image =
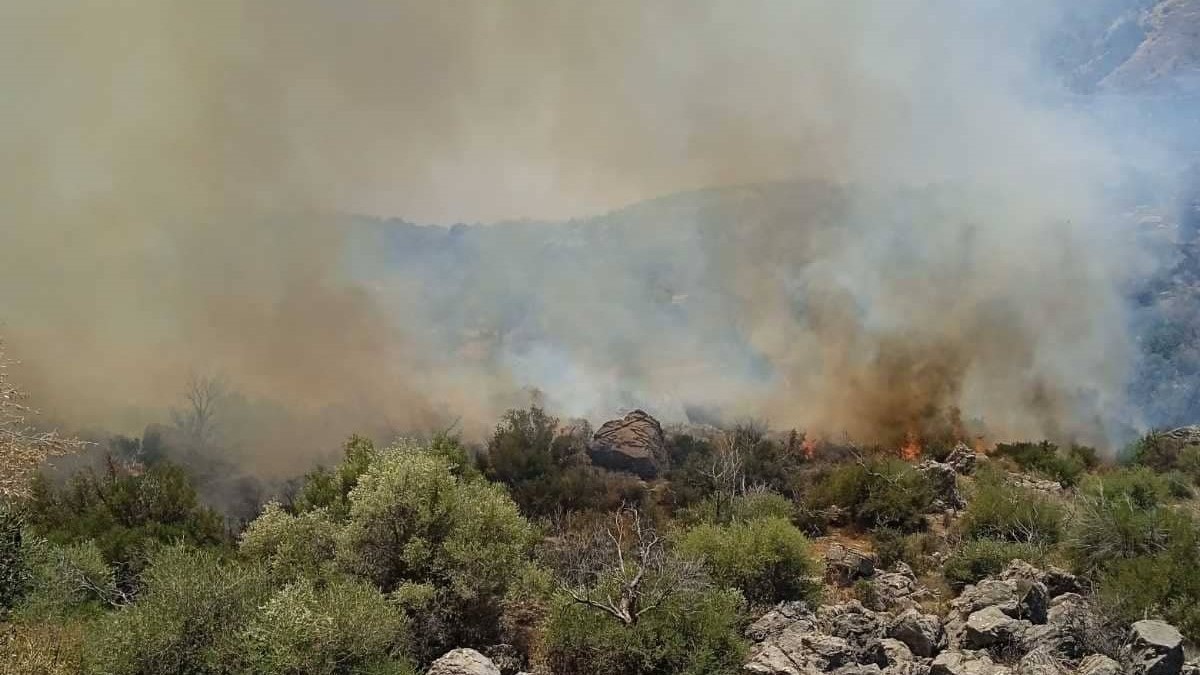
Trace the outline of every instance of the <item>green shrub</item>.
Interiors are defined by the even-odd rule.
[[[1159,617],[1173,624],[1190,640],[1200,639],[1200,576],[1196,572],[1196,558],[1200,543],[1195,522],[1179,520],[1175,523],[1169,539],[1157,553],[1111,560],[1098,574],[1097,593],[1101,607],[1111,616],[1125,623],[1148,617]]]
[[[111,463],[101,475],[90,471],[76,473],[63,488],[55,488],[44,478],[35,481],[31,498],[26,505],[29,526],[38,534],[56,543],[65,544],[93,540],[108,562],[123,571],[122,580],[126,581],[143,568],[147,552],[156,545],[182,541],[197,546],[218,546],[226,543],[224,524],[217,513],[201,505],[191,481],[182,468],[166,463],[159,464],[141,473],[130,472]]]
[[[337,558],[342,569],[362,576],[387,593],[409,584],[426,584],[438,590],[437,608],[447,616],[444,633],[426,633],[420,637],[433,641],[423,647],[433,650],[494,640],[506,588],[527,560],[536,533],[501,486],[481,480],[466,480],[455,475],[449,462],[417,446],[404,443],[381,454],[361,476],[349,495],[350,509],[347,522],[339,535]]]
[[[916,573],[923,573],[929,566],[929,557],[939,549],[940,539],[931,533],[923,532],[906,534],[893,528],[882,528],[872,533],[872,547],[879,567],[885,569],[893,568],[897,563],[905,563]]]
[[[943,568],[943,576],[952,588],[959,589],[969,584],[974,584],[987,577],[995,575],[1004,570],[1012,560],[1017,558],[1037,565],[1044,557],[1044,550],[1032,544],[984,539],[978,539],[966,542],[946,559]]]
[[[92,614],[115,603],[120,599],[114,570],[107,565],[99,549],[90,541],[65,545],[58,545],[44,540],[31,538],[27,540],[24,553],[29,576],[24,601],[19,611],[22,618],[57,619],[67,616]]]
[[[1085,470],[1096,463],[1095,449],[1074,445],[1065,452],[1049,441],[1037,443],[1024,442],[1005,444],[997,444],[993,452],[993,456],[1006,457],[1014,461],[1022,470],[1035,472],[1054,480],[1065,486],[1075,485]]]
[[[987,539],[1044,545],[1056,543],[1061,537],[1065,514],[1062,506],[1052,498],[1036,491],[1022,488],[1006,483],[1000,476],[986,472],[980,472],[961,524],[964,535],[974,539]]]
[[[337,675],[357,673],[408,675],[415,672],[405,658],[406,624],[402,613],[373,588],[360,582],[343,579],[335,579],[317,586],[307,579],[290,585],[275,593],[257,612],[240,636],[241,648],[247,671],[264,675]]]
[[[260,516],[249,524],[241,537],[239,551],[248,559],[266,563],[276,581],[286,583],[305,577],[316,577],[328,572],[335,558],[339,525],[331,521],[324,507],[294,515],[287,513],[278,503],[272,502],[267,504]]]
[[[3,620],[22,598],[25,592],[28,575],[24,552],[23,521],[16,512],[0,501],[0,620]]]
[[[729,506],[729,521],[734,522],[742,522],[762,518],[781,518],[792,521],[797,515],[796,504],[780,494],[767,491],[756,491],[734,497]],[[716,503],[712,498],[707,498],[678,513],[677,520],[686,525],[717,522]]]
[[[1169,498],[1169,489],[1162,477],[1143,468],[1116,472],[1087,482],[1076,503],[1076,511],[1066,546],[1080,572],[1097,572],[1121,560],[1156,555],[1168,549],[1173,539],[1187,533],[1192,526],[1190,519],[1165,503]]]
[[[326,511],[333,521],[343,521],[349,512],[349,501],[348,496],[360,477],[379,453],[370,439],[354,434],[343,445],[343,460],[335,469],[331,470],[320,467],[306,475],[296,503],[296,510],[303,512],[321,509]]]
[[[891,527],[906,531],[912,531],[924,528],[923,514],[930,508],[934,499],[933,487],[927,477],[907,463],[897,459],[877,458],[862,463],[845,465],[834,469],[826,479],[816,485],[812,495],[812,502],[820,507],[837,506],[845,509],[859,526],[866,528]]]
[[[625,675],[726,675],[740,671],[746,646],[741,636],[741,598],[735,590],[684,592],[673,596],[662,605],[644,614],[636,624],[627,625],[600,611],[561,596],[554,601],[547,619],[539,659],[545,669],[558,675],[594,675],[600,673],[618,673]]]
[[[142,590],[135,604],[107,615],[88,632],[84,650],[85,671],[110,675],[174,675],[182,673],[204,675],[230,672],[241,658],[242,650],[238,639],[242,629],[270,594],[264,567],[222,561],[215,552],[176,545],[153,552],[142,578]]]
[[[680,554],[701,560],[714,580],[723,586],[738,589],[752,603],[769,604],[785,600],[817,600],[821,585],[812,578],[819,573],[819,566],[813,558],[808,541],[801,532],[786,519],[771,517],[721,526],[705,523],[688,530],[680,539],[677,550]]]
[[[1195,484],[1200,484],[1200,446],[1192,445],[1181,450],[1178,457],[1177,463],[1178,469],[1190,478]]]

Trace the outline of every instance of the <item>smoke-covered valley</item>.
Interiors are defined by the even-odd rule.
[[[933,433],[1084,441],[1113,449],[1146,427],[1194,422],[1199,414],[1195,267],[1196,53],[1194,2],[1124,0],[1079,6],[1073,3],[614,3],[588,7],[547,3],[172,3],[61,8],[19,2],[4,9],[0,79],[8,95],[0,135],[5,171],[0,192],[0,321],[47,422],[91,434],[138,434],[179,406],[189,376],[216,377],[237,394],[222,423],[230,460],[253,472],[288,474],[329,452],[352,430],[380,436],[455,428],[481,438],[505,409],[538,401],[557,414],[602,420],[628,407],[646,407],[665,421],[721,423],[754,416],[778,427],[884,443]]]

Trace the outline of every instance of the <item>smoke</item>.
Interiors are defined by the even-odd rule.
[[[1120,289],[1132,259],[1106,223],[1109,190],[1126,160],[1087,116],[1060,103],[1037,57],[1037,41],[1058,17],[1050,3],[865,2],[643,3],[460,2],[13,2],[0,9],[0,84],[7,95],[0,122],[0,318],[47,409],[72,424],[138,428],[176,398],[189,372],[219,373],[248,397],[279,402],[295,414],[254,441],[251,461],[275,469],[355,428],[427,429],[459,418],[475,434],[533,387],[564,412],[596,416],[639,403],[677,417],[692,403],[821,431],[884,439],[963,413],[1002,435],[1108,438],[1130,361]],[[776,206],[728,194],[714,207],[616,212],[609,217],[557,225],[515,224],[430,234],[432,259],[371,248],[395,233],[366,235],[341,213],[372,213],[440,223],[578,217],[684,190],[770,182]]]

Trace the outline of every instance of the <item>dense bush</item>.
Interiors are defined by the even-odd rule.
[[[25,562],[23,544],[23,521],[16,512],[0,501],[0,620],[3,620],[22,598],[25,592],[28,572]]]
[[[266,563],[274,580],[287,583],[305,577],[315,578],[330,573],[336,555],[338,536],[341,528],[331,520],[324,507],[294,515],[287,513],[277,502],[267,504],[260,516],[249,524],[241,538],[239,550],[246,558]]]
[[[1174,536],[1191,526],[1188,519],[1166,504],[1171,498],[1170,485],[1164,478],[1143,467],[1115,471],[1106,475],[1089,478],[1082,486],[1067,543],[1077,568],[1085,572],[1094,572],[1122,559],[1156,554],[1166,549]]]
[[[523,513],[533,516],[554,516],[565,512],[614,510],[624,503],[641,503],[646,497],[644,487],[635,477],[594,467],[585,451],[591,429],[584,424],[562,428],[557,420],[536,406],[526,410],[509,410],[490,438],[486,455],[482,459],[484,473],[489,479],[506,485]]]
[[[1196,574],[1196,561],[1200,548],[1194,524],[1188,523],[1189,527],[1176,529],[1165,549],[1155,554],[1119,559],[1111,562],[1099,575],[1097,593],[1101,607],[1111,616],[1126,624],[1147,617],[1160,617],[1176,626],[1190,640],[1200,639],[1200,574]]]
[[[877,564],[880,568],[887,569],[893,568],[897,563],[905,563],[916,573],[923,573],[929,566],[929,557],[939,549],[940,538],[929,532],[905,533],[892,528],[881,528],[871,533],[872,547],[875,554]]]
[[[623,624],[607,614],[562,596],[556,599],[548,617],[539,656],[544,667],[557,675],[594,675],[598,673],[620,673],[624,675],[725,675],[740,671],[746,646],[741,637],[741,598],[736,591],[701,590],[672,596],[665,604],[647,612],[633,625]]]
[[[986,577],[998,574],[1005,569],[1013,559],[1019,559],[1036,564],[1045,556],[1042,548],[1031,544],[987,539],[979,539],[966,542],[946,559],[943,568],[943,576],[952,588],[959,589],[969,584],[974,584]]]
[[[266,571],[261,566],[222,561],[216,553],[178,545],[164,548],[152,554],[142,580],[143,589],[135,604],[106,616],[88,632],[84,653],[85,671],[110,675],[176,675],[182,673],[204,675],[234,671],[242,656],[239,631],[269,596]]]
[[[782,495],[764,490],[735,495],[730,501],[728,507],[728,522],[744,522],[760,518],[780,518],[793,521],[797,515],[796,504]],[[688,508],[678,511],[675,518],[683,524],[692,525],[703,523],[718,523],[716,503],[713,498],[706,498]]]
[[[316,586],[307,579],[288,586],[276,593],[260,608],[240,635],[241,649],[247,673],[267,675],[349,675],[353,673],[371,673],[375,675],[408,675],[415,672],[405,657],[406,623],[402,613],[373,588],[357,581],[336,579]]]
[[[77,615],[88,615],[118,603],[123,597],[117,586],[114,570],[107,565],[99,549],[90,541],[61,545],[38,539],[28,539],[23,551],[28,574],[23,601],[19,613],[23,619],[51,619]]]
[[[964,535],[969,538],[986,539],[1043,545],[1056,543],[1061,537],[1065,513],[1062,505],[1050,497],[1036,491],[1022,488],[1006,483],[1001,475],[993,472],[980,471],[961,525]]]
[[[300,492],[296,499],[295,510],[302,512],[320,509],[325,510],[333,520],[343,520],[349,513],[349,493],[357,483],[359,478],[379,453],[370,439],[353,434],[343,445],[344,456],[342,461],[334,470],[319,467],[305,476]]]
[[[1037,473],[1057,481],[1065,486],[1074,485],[1085,471],[1096,466],[1098,462],[1095,450],[1087,446],[1072,445],[1064,450],[1049,441],[1037,443],[1026,442],[997,444],[992,455],[1011,459],[1023,470]]]
[[[680,554],[702,560],[707,571],[718,584],[737,589],[752,603],[768,604],[786,600],[817,600],[821,585],[816,579],[820,567],[813,558],[808,541],[801,532],[785,518],[769,517],[724,525],[703,524],[689,529],[680,539],[677,550]]]
[[[227,542],[223,523],[219,515],[201,504],[187,474],[178,466],[162,463],[141,473],[121,468],[111,461],[104,472],[98,475],[91,471],[77,473],[64,487],[57,488],[43,477],[34,482],[32,496],[25,506],[29,526],[38,534],[58,543],[65,544],[93,540],[108,563],[118,566],[126,582],[143,567],[146,554],[154,545],[184,542],[198,546],[220,546]]]
[[[923,514],[928,511],[934,499],[933,487],[927,477],[908,463],[892,458],[876,458],[859,463],[840,466],[832,470],[826,478],[815,486],[811,498],[813,503],[821,507],[836,506],[846,510],[857,525],[866,528],[891,527],[906,531],[920,530],[925,526]]]

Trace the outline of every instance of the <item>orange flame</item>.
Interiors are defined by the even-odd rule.
[[[923,450],[919,439],[916,434],[909,432],[905,436],[904,444],[899,449],[899,454],[901,458],[907,461],[914,461],[922,455]]]
[[[805,458],[810,460],[814,457],[817,446],[817,442],[814,438],[806,436],[800,446]]]

